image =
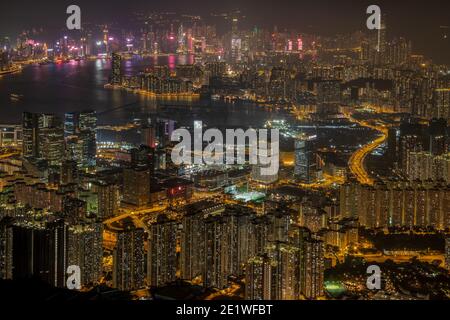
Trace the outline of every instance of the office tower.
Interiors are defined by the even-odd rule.
[[[91,110],[87,110],[78,113],[78,129],[80,132],[88,130],[91,131],[95,131],[97,127],[97,116],[95,111]]]
[[[121,76],[122,78],[121,71],[121,55],[118,53],[113,53],[112,56],[112,72],[111,83],[115,85],[120,85],[121,83]]]
[[[128,168],[124,169],[124,178],[123,183],[124,185],[123,202],[140,207],[148,204],[150,195],[150,170],[145,166],[136,167]]]
[[[150,226],[147,273],[148,277],[148,284],[155,287],[163,286],[176,280],[177,262],[177,254],[176,250],[177,244],[177,235],[178,223],[169,219],[166,215],[159,215],[156,222]]]
[[[49,114],[37,114],[26,112],[24,112],[22,125],[23,127],[23,156],[44,159],[48,161],[49,165],[60,165],[64,155],[64,135],[63,128],[59,120],[55,115]]]
[[[33,276],[37,277],[53,286],[62,288],[66,286],[67,252],[67,227],[61,219],[53,222],[45,222],[39,225],[21,225],[13,227],[13,279],[17,279],[28,278]]]
[[[103,181],[98,181],[93,184],[93,190],[97,195],[97,201],[98,215],[101,220],[108,219],[114,217],[117,213],[119,209],[120,204],[119,191],[119,186],[115,184],[111,183],[101,182]]]
[[[46,159],[50,166],[57,166],[61,165],[62,160],[64,157],[65,152],[64,141],[64,133],[62,127],[45,127],[39,129],[39,158]]]
[[[109,37],[108,33],[109,33],[107,25],[105,25],[103,29],[103,44],[105,47],[105,52],[108,57],[109,54]]]
[[[38,116],[39,115],[27,112],[24,112],[22,117],[23,137],[23,149],[22,153],[24,157],[37,157],[38,151]]]
[[[96,165],[96,150],[97,152],[96,139],[97,116],[95,111],[87,110],[87,111],[67,113],[65,114],[64,129],[64,133],[70,155],[72,159],[78,162],[79,167],[86,168],[92,167]]]
[[[441,119],[449,120],[450,118],[450,88],[439,88],[434,90],[434,106],[433,111],[434,109],[433,116],[434,118]]]
[[[308,184],[314,182],[316,179],[316,157],[314,151],[314,137],[304,137],[300,139],[295,141],[295,159],[294,178],[300,182]]]
[[[96,142],[97,116],[95,111],[83,111],[78,114],[78,133],[79,143],[81,143],[82,156],[81,161],[81,165],[84,167],[94,167],[96,164],[96,155],[97,149]]]
[[[124,230],[117,233],[117,241],[113,256],[113,286],[118,289],[124,291],[135,290],[143,287],[146,274],[145,267],[145,254],[144,249],[145,233],[143,229],[136,228],[130,223]]]
[[[383,57],[385,52],[386,52],[387,38],[387,25],[385,20],[386,20],[385,16],[382,16],[381,23],[380,27],[377,32],[378,32],[377,39],[378,43],[377,46],[377,50],[380,54],[381,57]]]
[[[86,222],[81,222],[77,224],[69,226],[68,231],[68,266],[75,265],[80,267],[81,275],[81,286],[95,285],[99,280],[102,274],[102,263],[103,253],[102,240],[103,224],[88,221]]]
[[[64,134],[65,138],[72,136],[73,136],[77,133],[78,121],[78,113],[74,112],[69,112],[71,113],[66,113],[64,119]]]
[[[231,59],[232,63],[237,63],[241,61],[242,57],[242,42],[238,29],[238,17],[234,16],[231,21],[232,21],[231,32]]]
[[[78,182],[78,171],[77,162],[72,160],[64,160],[61,165],[60,174],[60,183],[64,185],[65,185]]]
[[[144,24],[142,31],[142,44],[141,49],[144,53],[150,51],[151,46],[151,42],[150,44],[148,43],[150,39],[149,38],[149,26],[148,21],[145,21]]]

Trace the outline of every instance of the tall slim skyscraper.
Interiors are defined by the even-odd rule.
[[[176,251],[177,243],[177,236],[178,222],[169,220],[166,215],[159,215],[156,223],[153,223],[150,227],[147,275],[148,273],[148,284],[157,287],[166,285],[176,280],[177,262],[177,255]]]
[[[202,275],[204,263],[204,230],[205,226],[203,220],[203,212],[187,212],[183,217],[182,221],[181,242],[181,253],[180,258],[181,278],[184,279],[190,280],[198,276]]]
[[[434,91],[434,110],[433,114],[434,118],[440,119],[441,118],[446,120],[450,120],[450,88],[439,88]]]
[[[323,295],[324,277],[324,245],[322,241],[315,239],[309,230],[303,227],[299,227],[293,232],[291,241],[295,246],[299,248],[299,265],[298,263],[299,271],[299,294],[307,299],[314,299]]]
[[[138,289],[143,287],[146,274],[145,269],[145,256],[144,247],[145,233],[143,229],[137,228],[130,224],[128,224],[125,229],[117,234],[117,241],[113,256],[113,286],[118,289],[126,291]]]
[[[0,279],[4,280],[13,278],[13,237],[12,218],[6,217],[0,217]]]
[[[249,261],[246,268],[245,281],[246,279],[245,292],[245,300],[272,300],[272,269],[275,268],[275,263],[266,255],[261,255],[251,258]]]
[[[38,115],[33,113],[25,112],[24,111],[22,120],[23,134],[23,143],[22,145],[23,149],[22,153],[24,157],[37,157],[38,151]]]
[[[122,77],[121,70],[121,55],[118,53],[113,53],[112,56],[112,72],[111,83],[116,85],[120,85],[121,83],[121,75]]]
[[[294,177],[299,181],[305,183],[311,183],[315,180],[316,172],[316,163],[315,154],[313,148],[314,139],[309,137],[305,137],[295,141],[295,162]]]
[[[97,116],[95,111],[87,110],[88,111],[66,113],[64,123],[64,135],[67,140],[68,148],[70,152],[70,157],[78,162],[78,165],[83,168],[95,167],[96,163],[96,155],[97,149],[96,142]]]

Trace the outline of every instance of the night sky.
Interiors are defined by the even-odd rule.
[[[43,27],[47,29],[58,29],[64,27],[67,16],[65,12],[67,5],[76,4],[81,7],[83,20],[94,21],[101,23],[113,19],[117,21],[124,20],[129,17],[128,13],[141,10],[152,11],[168,11],[180,13],[191,13],[205,16],[212,12],[222,12],[238,8],[247,16],[246,27],[255,25],[262,26],[270,26],[277,25],[279,29],[288,28],[295,28],[300,31],[327,35],[331,35],[339,32],[349,32],[365,29],[366,11],[367,5],[374,4],[380,5],[383,13],[388,13],[389,36],[404,36],[413,41],[413,50],[418,53],[423,53],[439,62],[450,63],[450,37],[444,40],[441,26],[450,24],[450,0],[428,0],[424,1],[398,0],[352,0],[258,0],[224,0],[220,1],[212,0],[124,0],[120,1],[110,0],[60,0],[56,1],[40,0],[1,0],[0,9],[0,36],[7,35],[14,38],[19,31],[33,27]]]

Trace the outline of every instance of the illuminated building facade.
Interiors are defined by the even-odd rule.
[[[114,287],[120,290],[134,290],[142,288],[146,277],[144,244],[145,238],[145,233],[143,229],[139,229],[129,224],[124,231],[117,233],[117,241],[113,257],[113,283]]]

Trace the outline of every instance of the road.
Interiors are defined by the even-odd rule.
[[[147,232],[147,225],[139,217],[140,215],[161,212],[167,209],[167,206],[155,206],[155,207],[139,209],[137,210],[127,210],[123,213],[118,216],[105,220],[103,223],[108,226],[111,230],[120,231],[121,229],[112,225],[114,223],[118,222],[127,218],[131,218],[136,226],[144,228]]]
[[[376,126],[372,125],[365,121],[360,121],[348,116],[351,121],[359,124],[359,125],[373,129],[381,133],[381,136],[376,139],[368,144],[359,149],[351,156],[348,164],[351,171],[355,176],[361,184],[372,185],[374,184],[374,180],[372,179],[367,171],[364,163],[367,156],[373,152],[377,148],[386,141],[388,134],[388,129],[384,126]]]
[[[6,159],[14,156],[19,154],[19,152],[9,152],[11,153],[1,154],[0,155],[0,160],[2,159]]]

